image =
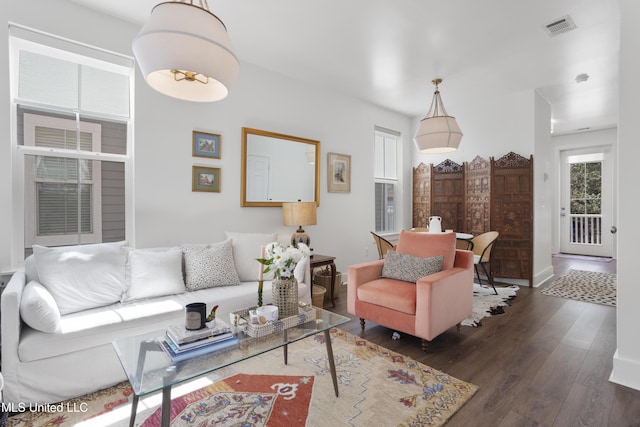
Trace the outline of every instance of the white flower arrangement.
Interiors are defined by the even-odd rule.
[[[266,266],[263,273],[268,273],[273,271],[276,279],[288,279],[293,278],[294,269],[299,261],[304,257],[310,255],[310,250],[308,246],[303,243],[299,243],[297,248],[290,245],[286,247],[278,242],[273,242],[266,245],[264,258],[258,258],[257,261]]]

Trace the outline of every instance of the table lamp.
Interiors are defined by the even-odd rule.
[[[310,244],[310,237],[301,226],[308,225],[314,225],[317,223],[316,216],[316,202],[299,202],[282,202],[283,220],[284,225],[289,226],[298,226],[296,232],[292,234],[291,244],[296,247],[299,242],[306,244],[308,247]]]

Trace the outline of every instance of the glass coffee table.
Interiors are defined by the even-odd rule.
[[[265,336],[256,338],[246,335],[239,327],[231,326],[239,341],[238,345],[225,349],[178,362],[173,362],[160,346],[159,338],[164,336],[165,330],[130,337],[114,341],[113,345],[134,392],[130,421],[130,426],[134,425],[139,397],[162,391],[162,426],[170,426],[171,387],[213,372],[217,370],[278,348],[283,348],[284,363],[287,364],[287,345],[320,333],[325,333],[326,349],[335,393],[338,398],[338,386],[330,334],[331,329],[348,322],[350,318],[317,308],[317,317],[306,323]]]

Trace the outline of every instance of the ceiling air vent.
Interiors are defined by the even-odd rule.
[[[565,16],[557,19],[546,25],[545,28],[549,36],[555,36],[572,30],[576,28],[575,24],[569,15]]]

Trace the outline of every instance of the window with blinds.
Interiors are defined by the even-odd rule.
[[[10,24],[10,64],[12,76],[11,96],[15,110],[15,168],[24,179],[13,187],[19,190],[13,198],[22,209],[14,217],[24,218],[24,240],[15,250],[23,250],[25,256],[30,254],[32,244],[52,246],[126,240],[127,218],[133,217],[128,206],[132,205],[132,196],[127,189],[127,172],[130,168],[129,142],[131,117],[131,100],[134,65],[132,58]]]

